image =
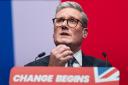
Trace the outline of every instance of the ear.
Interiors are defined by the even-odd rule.
[[[86,38],[88,34],[88,29],[87,28],[83,28],[83,38]]]

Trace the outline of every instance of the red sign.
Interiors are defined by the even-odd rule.
[[[11,70],[10,79],[10,85],[119,85],[119,71],[116,69],[112,67],[113,68],[99,67],[88,67],[72,68],[66,67],[68,68],[62,67],[15,67]],[[107,72],[107,74],[104,73]]]

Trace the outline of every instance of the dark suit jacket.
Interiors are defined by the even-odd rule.
[[[85,56],[82,52],[82,67],[91,67],[95,66],[98,67],[102,67],[111,66],[111,65],[108,61],[107,65],[106,62],[91,56]],[[24,66],[48,66],[50,56],[45,56],[47,57],[44,57],[40,59],[29,63]]]

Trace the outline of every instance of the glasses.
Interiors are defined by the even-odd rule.
[[[53,19],[52,19],[55,26],[62,26],[65,20],[66,20],[68,26],[72,28],[76,27],[78,25],[78,21],[79,22],[82,24],[80,20],[73,18],[66,19],[62,18],[55,18]]]

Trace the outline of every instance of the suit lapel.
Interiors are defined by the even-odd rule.
[[[83,52],[82,53],[82,67],[88,67],[93,66],[93,62],[90,60],[89,56],[85,56]]]

